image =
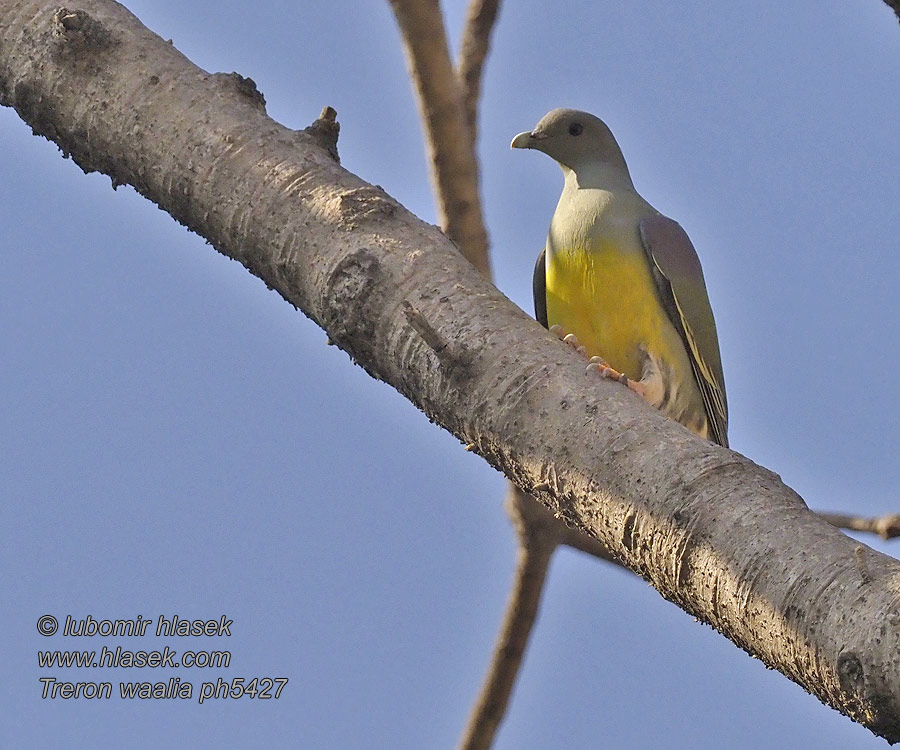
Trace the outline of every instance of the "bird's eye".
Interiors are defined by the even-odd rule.
[[[571,124],[568,129],[568,133],[572,136],[579,136],[583,131],[583,125],[577,122]]]

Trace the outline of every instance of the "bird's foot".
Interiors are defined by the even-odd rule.
[[[639,395],[645,397],[646,388],[643,383],[633,380],[626,375],[610,367],[606,361],[601,357],[597,356],[592,356],[589,361],[586,372],[597,372],[602,377],[616,381],[626,386]]]
[[[585,372],[598,372],[602,377],[616,381],[626,386],[640,396],[645,397],[646,386],[642,383],[633,379],[609,366],[607,362],[600,356],[591,356]],[[583,356],[588,357],[586,347],[582,345],[574,334],[567,333],[563,327],[557,324],[550,327],[549,330]]]
[[[549,331],[553,333],[559,338],[570,346],[583,356],[587,357],[587,348],[580,344],[575,334],[567,333],[563,327],[557,324],[550,327]]]

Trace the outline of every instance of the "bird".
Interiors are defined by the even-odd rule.
[[[545,153],[561,165],[565,183],[549,229],[546,244],[535,265],[533,282],[535,314],[538,321],[590,359],[588,369],[623,383],[665,414],[701,437],[727,448],[728,409],[716,327],[698,255],[682,226],[658,211],[637,193],[621,150],[609,127],[595,115],[572,109],[554,109],[542,118],[532,130],[514,136],[512,149],[533,149]]]

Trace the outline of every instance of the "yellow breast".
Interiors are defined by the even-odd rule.
[[[589,356],[600,355],[615,369],[635,380],[641,380],[644,352],[651,352],[666,359],[670,359],[673,330],[659,301],[648,264],[642,251],[623,251],[618,247],[593,239],[590,250],[583,248],[566,249],[557,248],[546,258],[546,287],[548,324],[562,326],[567,333],[573,333],[586,348]]]

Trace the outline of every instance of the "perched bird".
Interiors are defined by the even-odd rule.
[[[535,308],[537,320],[592,359],[589,368],[629,386],[662,412],[702,437],[727,447],[727,403],[716,329],[699,260],[687,235],[678,223],[660,214],[636,192],[620,148],[606,124],[592,114],[570,109],[556,109],[544,116],[533,130],[516,135],[510,147],[540,150],[559,162],[565,177],[564,187],[550,226],[545,248],[539,256],[534,273]]]

